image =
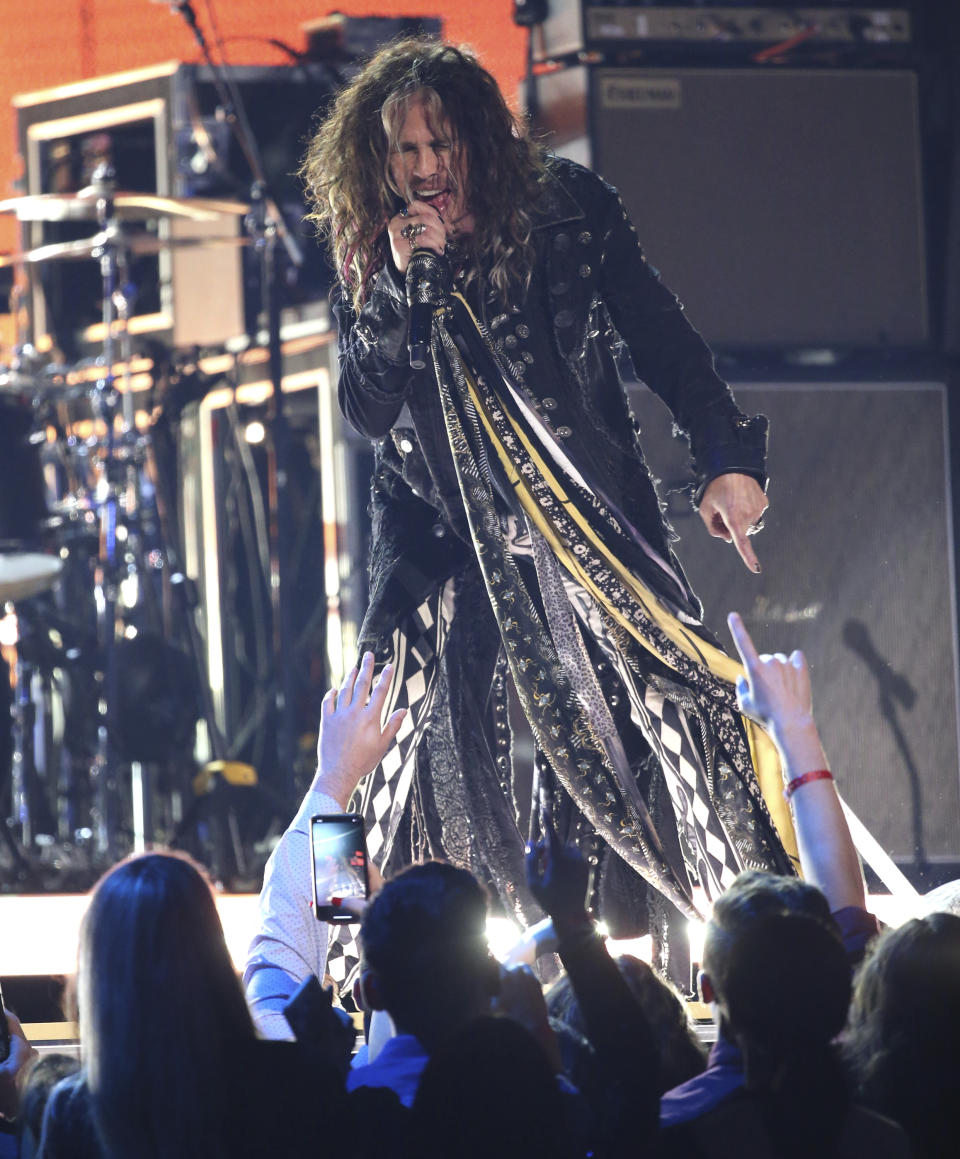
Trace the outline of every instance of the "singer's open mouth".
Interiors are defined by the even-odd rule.
[[[448,187],[440,189],[422,189],[417,191],[416,195],[417,199],[428,203],[435,208],[442,218],[445,215],[451,199],[451,192]]]

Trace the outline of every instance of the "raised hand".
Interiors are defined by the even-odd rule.
[[[789,657],[782,654],[760,656],[739,614],[733,612],[728,615],[728,626],[747,674],[737,679],[737,698],[741,711],[768,726],[775,739],[783,739],[784,733],[813,724],[811,683],[807,663],[802,651],[793,651]]]
[[[810,674],[803,653],[759,655],[738,613],[728,615],[728,625],[747,674],[737,679],[737,699],[741,710],[765,724],[780,752],[784,782],[788,785],[810,773],[830,768],[813,716]],[[832,778],[818,777],[800,785],[790,796],[802,872],[806,880],[821,889],[834,912],[847,907],[865,908],[864,884],[858,856]]]
[[[395,739],[406,714],[406,709],[397,709],[383,725],[382,717],[393,669],[391,664],[385,666],[371,691],[375,657],[368,651],[363,657],[358,671],[356,667],[347,673],[339,689],[330,689],[323,700],[318,749],[318,768],[313,787],[335,798],[344,810],[361,779],[375,768]]]
[[[586,897],[589,880],[589,868],[577,849],[561,842],[549,818],[544,821],[544,837],[527,851],[525,861],[527,883],[535,898],[552,918],[557,934],[562,937],[566,930],[587,920]]]

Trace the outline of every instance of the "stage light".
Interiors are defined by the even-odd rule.
[[[652,937],[648,934],[640,937],[620,939],[607,938],[606,943],[608,951],[612,956],[627,955],[652,965],[653,953]]]
[[[705,932],[705,923],[691,918],[687,924],[689,948],[691,962],[702,963]]]
[[[486,924],[486,932],[488,944],[491,953],[498,961],[502,961],[508,957],[511,950],[522,934],[522,930],[518,923],[508,917],[488,917]]]
[[[16,616],[14,612],[9,612],[0,619],[0,646],[7,647],[15,647],[18,641],[18,626]]]
[[[0,927],[6,932],[0,942],[0,977],[71,975],[75,973],[80,926],[89,903],[89,894],[25,896],[0,895]],[[216,901],[228,950],[237,972],[243,969],[248,948],[258,923],[258,894],[253,894],[217,895]]]

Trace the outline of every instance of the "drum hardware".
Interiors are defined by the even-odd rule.
[[[112,209],[108,216],[114,221],[145,221],[172,218],[182,218],[195,221],[214,221],[225,215],[242,216],[249,211],[249,206],[238,201],[197,198],[169,198],[146,193],[125,192],[113,189],[107,180],[95,180],[94,184],[76,193],[27,195],[0,201],[0,214],[15,214],[20,221],[29,222],[93,221],[100,219],[102,202],[109,200]]]
[[[30,408],[19,398],[0,395],[0,602],[27,598],[52,586],[61,570],[60,561],[45,550],[45,523],[49,516],[45,500],[45,487],[41,467],[39,446],[32,436],[33,418]]]
[[[198,237],[164,238],[148,231],[132,231],[112,227],[88,238],[45,245],[23,252],[0,255],[0,268],[24,263],[33,264],[57,260],[74,260],[99,259],[107,246],[114,246],[133,257],[155,256],[166,250],[205,247],[223,247],[234,248],[250,245],[250,239],[244,236],[230,237]]]
[[[145,653],[136,640],[150,611],[156,567],[162,564],[163,546],[147,552],[154,524],[152,487],[146,480],[150,444],[137,428],[128,319],[136,291],[127,274],[128,256],[161,251],[168,243],[153,234],[123,231],[118,219],[189,213],[191,206],[139,197],[117,214],[107,171],[98,175],[96,206],[98,233],[82,242],[44,247],[17,257],[28,262],[90,257],[100,261],[104,342],[101,356],[87,367],[42,367],[35,353],[22,346],[10,367],[0,369],[0,441],[13,444],[0,455],[0,473],[10,473],[12,486],[0,486],[0,600],[16,602],[19,622],[54,623],[51,607],[34,603],[63,572],[64,561],[75,560],[69,579],[80,589],[88,620],[64,624],[53,654],[38,655],[33,643],[46,638],[42,629],[24,633],[18,646],[11,827],[20,836],[19,872],[38,849],[43,856],[53,841],[87,848],[88,860],[101,869],[121,855],[122,764],[130,764],[132,805],[141,844],[151,838],[142,821],[150,816],[150,778],[139,762],[158,760],[158,735],[174,745],[185,730],[159,724],[141,737],[135,724],[157,708],[150,700],[133,705],[130,695],[157,685],[144,680],[156,647]],[[44,789],[53,787],[50,746],[43,743],[56,670],[74,685],[65,692],[74,702],[70,730],[75,751],[64,741],[56,784],[58,808],[55,822]],[[90,217],[92,197],[14,200],[0,210],[16,210],[23,221]],[[183,676],[183,655],[150,632],[161,647],[167,670],[180,672],[162,699],[168,716],[190,684]],[[84,437],[71,410],[80,399],[88,404],[93,433]],[[84,764],[89,784],[80,787],[71,766]],[[59,551],[23,551],[42,543]],[[58,495],[52,507],[45,500],[50,489]],[[204,244],[205,238],[189,238],[185,245]],[[154,738],[148,751],[141,744],[145,736]],[[245,245],[247,239],[215,239]]]
[[[146,475],[157,468],[156,431],[138,432],[134,406],[131,338],[128,327],[135,290],[125,272],[125,261],[166,250],[207,245],[256,245],[263,257],[264,301],[271,333],[269,352],[274,389],[276,459],[270,462],[272,511],[273,552],[289,559],[290,523],[284,489],[286,436],[280,389],[279,300],[272,283],[283,274],[273,251],[279,239],[299,265],[297,244],[265,187],[255,141],[245,139],[242,146],[254,175],[254,210],[246,224],[252,235],[241,238],[160,238],[153,222],[208,221],[248,211],[240,202],[166,198],[114,189],[107,169],[96,173],[92,187],[74,194],[8,199],[0,209],[24,222],[95,222],[89,238],[29,248],[0,259],[0,264],[34,268],[56,261],[99,261],[102,296],[102,354],[94,366],[49,367],[24,361],[0,372],[0,401],[27,407],[33,415],[35,443],[49,501],[37,527],[49,539],[50,557],[62,564],[58,583],[35,595],[13,590],[18,618],[34,615],[53,633],[55,603],[62,618],[50,648],[31,651],[44,634],[38,631],[25,640],[21,690],[32,690],[21,706],[25,723],[33,711],[33,738],[49,715],[50,688],[73,699],[86,731],[72,762],[63,758],[56,769],[42,768],[43,747],[17,733],[21,757],[36,764],[35,777],[22,776],[50,792],[57,777],[56,841],[64,843],[56,857],[101,870],[126,850],[124,824],[132,800],[134,817],[149,817],[149,771],[138,781],[139,762],[156,762],[156,753],[141,752],[134,722],[143,708],[126,676],[135,650],[125,646],[142,635],[162,566],[165,577],[162,596],[178,607],[200,675],[198,693],[214,758],[227,759],[227,745],[215,727],[203,649],[195,620],[198,593],[178,562],[175,516],[177,505],[172,473],[153,492]],[[45,802],[20,791],[26,812],[11,819],[27,857],[40,845],[47,859]],[[283,641],[290,639],[289,609],[279,587],[273,592],[278,683],[287,680]],[[289,749],[294,698],[284,688],[280,750]],[[224,864],[241,861],[237,830],[224,850]],[[228,93],[224,108],[231,123],[238,119]],[[172,833],[184,814],[171,804]],[[275,802],[278,817],[285,814],[288,801]],[[181,824],[176,837],[187,840],[186,826]],[[227,801],[227,823],[237,822]],[[140,832],[149,841],[148,823]],[[153,520],[161,529],[153,539]]]
[[[288,481],[290,470],[290,430],[283,397],[283,360],[280,331],[280,288],[286,269],[302,267],[304,255],[272,192],[239,87],[234,83],[222,57],[218,62],[210,50],[189,0],[175,6],[178,13],[186,22],[204,60],[210,68],[222,111],[250,171],[250,211],[243,222],[255,245],[260,262],[261,299],[267,324],[271,393],[270,400],[269,515],[273,581],[270,590],[273,625],[273,655],[278,687],[276,702],[278,717],[276,746],[279,766],[286,780],[285,791],[292,800],[296,794],[294,775],[297,749],[293,651],[294,628],[288,589],[288,570],[294,540]],[[218,161],[212,142],[208,142],[211,161]],[[219,159],[224,172],[229,168]]]

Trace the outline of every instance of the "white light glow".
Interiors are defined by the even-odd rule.
[[[690,919],[687,924],[688,936],[690,951],[690,958],[691,962],[702,963],[705,929],[705,923],[700,921]]]
[[[246,425],[244,433],[246,441],[250,444],[260,444],[264,442],[266,435],[266,430],[264,424],[259,421],[251,421]]]
[[[119,584],[121,602],[123,606],[129,609],[136,607],[139,594],[139,582],[137,574],[132,574],[125,577]]]
[[[0,928],[5,932],[0,944],[0,976],[72,974],[75,970],[80,924],[89,902],[88,894],[33,896],[0,895]],[[231,959],[238,971],[242,969],[250,942],[258,924],[258,894],[225,894],[217,896],[216,901]],[[867,902],[868,909],[887,925],[898,926],[923,911],[922,904],[906,907],[902,900],[883,895],[870,895]],[[504,958],[521,934],[520,926],[509,918],[489,918],[486,926],[491,953],[499,960]],[[627,953],[650,963],[652,952],[651,938],[647,936],[637,939],[607,939],[610,953]],[[704,924],[691,922],[689,927],[692,960],[702,961]]]
[[[896,928],[909,920],[923,913],[923,899],[920,895],[908,896],[899,894],[889,895],[870,895],[867,899],[867,909],[877,917],[882,924]]]
[[[607,938],[606,943],[609,953],[614,956],[627,955],[643,961],[649,965],[652,965],[653,953],[653,945],[652,938],[650,934],[631,939],[619,939]]]
[[[69,975],[75,972],[81,921],[89,903],[89,894],[38,896],[0,896],[0,928],[5,931],[0,943],[0,977],[27,975]],[[253,894],[217,895],[216,901],[228,950],[237,971],[242,970],[249,945],[258,923],[258,894]]]
[[[15,647],[18,641],[18,627],[17,618],[14,612],[9,612],[0,619],[0,646],[7,647]]]
[[[522,930],[518,923],[509,918],[503,917],[488,917],[486,924],[487,941],[491,952],[498,961],[502,961],[507,958],[511,950],[522,934]]]

